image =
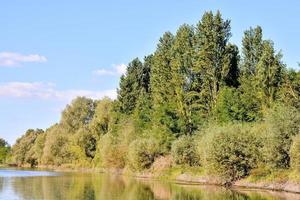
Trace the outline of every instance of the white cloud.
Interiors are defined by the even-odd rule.
[[[126,68],[128,67],[124,64],[116,64],[118,65],[114,65],[114,67],[116,71],[119,75],[122,75],[126,73]]]
[[[94,71],[95,74],[100,76],[109,75],[115,75],[115,72],[113,71],[108,70],[104,69],[101,69]]]
[[[115,99],[117,94],[116,95],[116,90],[112,89],[112,90],[97,91],[87,90],[59,90],[55,89],[55,85],[51,83],[33,82],[9,82],[0,84],[0,97],[27,98],[32,98],[48,100],[54,100],[69,101],[73,99],[78,96],[83,96],[88,97],[94,99],[100,99],[106,96]]]
[[[48,59],[44,56],[43,56],[36,54],[23,55],[18,53],[12,52],[0,52],[0,66],[7,67],[19,66],[20,65],[23,63],[30,62],[46,62],[47,60]]]
[[[111,69],[103,69],[105,68],[99,69],[94,71],[94,74],[101,76],[109,75],[112,76],[120,76],[126,73],[126,65],[124,64],[114,64]]]

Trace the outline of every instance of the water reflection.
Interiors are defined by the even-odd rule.
[[[167,183],[159,181],[150,181],[133,179],[117,176],[102,174],[78,173],[65,173],[58,176],[46,176],[0,177],[0,199],[23,199],[27,200],[42,199],[50,200],[61,199],[74,199],[93,200],[97,199],[110,200],[166,200],[170,199],[175,200],[262,200],[281,200],[300,199],[299,195],[295,194],[270,192],[254,191],[245,190],[237,191],[229,190],[220,187],[206,186],[192,186]]]

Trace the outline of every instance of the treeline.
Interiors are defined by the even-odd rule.
[[[117,100],[104,99],[95,101],[82,97],[76,98],[62,113],[60,122],[45,130],[29,130],[13,145],[13,154],[15,162],[20,165],[28,164],[32,166],[41,165],[122,168],[134,171],[143,171],[151,168],[155,162],[171,157],[170,166],[188,166],[207,169],[207,173],[217,174],[227,181],[233,181],[249,175],[255,169],[262,168],[266,170],[287,169],[300,170],[300,72],[287,68],[282,59],[281,51],[276,51],[273,42],[264,38],[262,28],[258,26],[245,31],[241,49],[229,42],[231,35],[230,21],[223,19],[220,13],[206,12],[195,27],[187,24],[181,25],[175,34],[167,32],[161,37],[153,54],[146,56],[142,62],[137,58],[128,64],[126,74],[121,77]]]

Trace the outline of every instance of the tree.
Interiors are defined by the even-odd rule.
[[[174,42],[174,36],[170,32],[166,32],[160,39],[153,57],[153,65],[151,71],[151,75],[150,79],[152,96],[153,100],[153,114],[154,124],[165,127],[172,133],[176,135],[180,133],[179,120],[176,109],[176,104],[174,100],[175,93],[174,86],[172,81],[172,69],[171,64],[173,57],[172,53],[172,49]]]
[[[0,138],[0,164],[2,164],[6,162],[6,160],[10,153],[10,147],[9,145],[4,139]]]
[[[149,91],[149,84],[150,70],[149,65],[143,65],[143,63],[137,58],[136,58],[131,62],[130,62],[127,68],[127,70],[126,75],[123,75],[120,80],[120,85],[118,91],[118,100],[120,104],[120,111],[123,113],[128,114],[132,114],[135,108],[140,95],[143,90],[147,92]]]
[[[172,76],[171,80],[170,80],[174,90],[174,95],[176,106],[176,113],[179,119],[180,126],[180,130],[181,134],[191,134],[197,127],[193,119],[192,115],[196,115],[193,108],[194,100],[189,98],[189,94],[193,91],[192,84],[192,72],[194,56],[194,46],[193,48],[194,31],[193,27],[188,25],[184,24],[178,30],[175,37],[174,43],[172,47],[172,53],[173,57],[171,61],[171,70],[170,72]]]
[[[13,147],[12,149],[13,157],[17,164],[19,165],[30,164],[33,168],[33,166],[37,165],[37,158],[36,158],[32,149],[34,145],[35,141],[40,134],[44,133],[44,131],[40,129],[35,129],[37,130],[31,129],[30,129],[26,131],[26,132],[21,138],[17,139],[16,143]]]
[[[152,96],[150,84],[150,76],[153,63],[153,55],[149,55],[144,58],[144,59],[141,82],[142,87],[137,100],[135,109],[133,114],[136,121],[138,125],[136,125],[144,130],[147,125],[147,127],[151,126],[152,108],[153,104],[152,100]]]
[[[256,78],[258,90],[258,92],[261,102],[269,107],[274,101],[276,97],[283,80],[284,65],[283,65],[281,60],[282,56],[280,52],[276,54],[273,45],[274,44],[270,41],[264,41],[263,44],[263,52],[259,61],[257,64],[256,74]]]
[[[59,166],[63,164],[71,163],[74,159],[74,155],[72,153],[70,149],[71,145],[70,137],[73,136],[65,132],[65,130],[60,124],[56,124],[46,130],[47,135],[42,159],[44,164],[47,164]]]
[[[109,129],[109,125],[111,121],[112,104],[112,100],[106,97],[101,100],[97,101],[96,104],[95,113],[89,127],[90,127],[91,132],[92,132],[99,137],[99,136],[107,133]]]
[[[285,104],[295,107],[299,109],[300,109],[300,74],[299,70],[297,73],[295,70],[291,69],[284,73],[283,82],[280,89],[278,96],[279,100]]]
[[[67,106],[62,113],[61,120],[61,124],[67,133],[71,133],[74,134],[80,128],[88,126],[91,121],[92,121],[95,111],[95,102],[91,99],[89,99],[85,97],[78,97],[72,101],[70,105],[67,105]]]
[[[231,35],[230,28],[230,20],[223,20],[221,15],[219,11],[215,15],[211,12],[206,12],[203,16],[201,20],[198,24],[196,28],[196,64],[194,68],[194,72],[201,74],[201,82],[198,84],[201,89],[201,98],[206,100],[205,106],[208,113],[210,113],[217,100],[218,93],[223,82],[228,76],[228,72],[232,73],[233,69],[229,69],[230,66],[236,68],[236,66],[232,66],[233,62],[227,60],[231,57],[225,54],[231,52],[233,47],[227,47],[228,41]],[[224,59],[227,63],[227,66],[224,66]]]
[[[250,27],[250,29],[244,32],[244,36],[242,42],[242,54],[243,52],[242,61],[243,61],[242,66],[242,75],[248,78],[252,76],[255,76],[256,72],[256,67],[262,55],[263,51],[263,40],[262,27],[258,26],[255,28]]]
[[[222,70],[223,86],[235,87],[236,88],[238,87],[240,83],[239,82],[240,71],[239,64],[240,57],[239,56],[239,51],[237,46],[233,44],[228,44],[226,47],[225,52],[223,69]]]

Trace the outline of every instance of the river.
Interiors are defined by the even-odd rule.
[[[17,200],[21,199],[30,200],[77,200],[96,200],[94,199],[106,200],[166,200],[170,199],[175,200],[295,200],[300,199],[300,195],[290,193],[254,190],[246,189],[226,189],[222,187],[214,186],[195,185],[181,184],[169,182],[153,180],[135,179],[122,176],[94,173],[85,173],[40,171],[8,169],[0,169],[0,200]]]

